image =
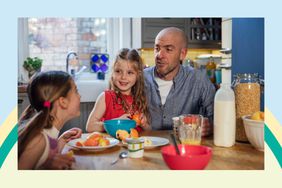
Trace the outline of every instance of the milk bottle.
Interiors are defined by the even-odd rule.
[[[229,147],[233,146],[235,143],[236,118],[235,113],[235,96],[233,91],[230,86],[232,86],[228,83],[222,83],[220,89],[216,92],[214,104],[214,143],[216,146]]]

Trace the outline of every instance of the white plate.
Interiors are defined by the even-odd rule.
[[[159,137],[143,136],[145,137],[141,137],[141,138],[148,139],[152,141],[152,144],[150,145],[144,145],[144,149],[150,149],[161,146],[166,145],[169,143],[169,140],[165,138]]]
[[[82,134],[81,138],[76,139],[72,140],[67,143],[68,145],[76,149],[78,149],[88,151],[99,151],[104,150],[108,148],[110,148],[118,144],[119,142],[120,141],[116,139],[111,137],[107,137],[107,138],[110,142],[111,143],[107,146],[76,146],[76,143],[79,141],[85,141],[90,134],[91,133],[84,133],[86,134]]]

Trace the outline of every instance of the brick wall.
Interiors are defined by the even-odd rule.
[[[84,65],[89,66],[90,58],[92,53],[97,52],[107,52],[107,23],[106,19],[100,18],[29,18],[29,48],[31,57],[39,57],[43,59],[43,65],[42,70],[66,70],[66,56],[69,51],[74,51],[78,53],[80,65]]]

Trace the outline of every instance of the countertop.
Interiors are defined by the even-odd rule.
[[[18,93],[27,93],[27,88],[28,84],[20,84],[22,85],[18,85]]]

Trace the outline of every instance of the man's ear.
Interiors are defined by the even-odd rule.
[[[182,48],[181,50],[180,59],[182,62],[185,58],[187,53],[187,48]]]
[[[60,97],[58,100],[58,102],[59,106],[63,109],[66,109],[68,106],[68,100],[64,97]]]

